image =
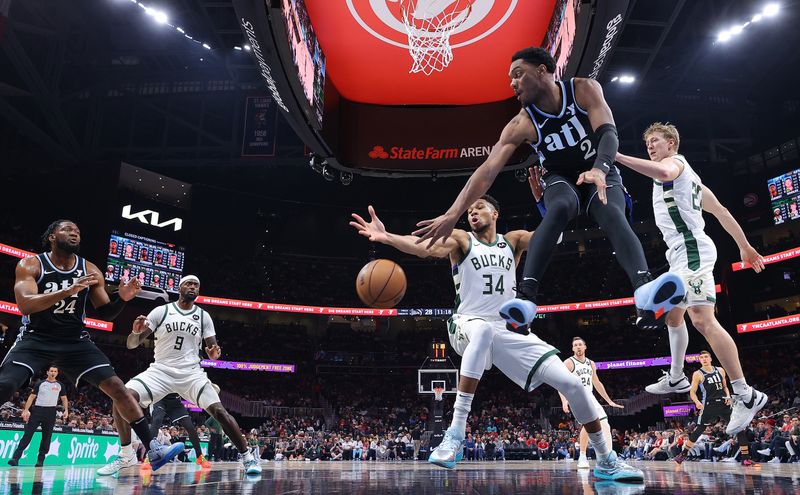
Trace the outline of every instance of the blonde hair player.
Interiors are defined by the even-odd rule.
[[[452,346],[462,358],[458,390],[453,408],[453,419],[440,444],[430,453],[429,462],[452,470],[463,457],[466,423],[480,378],[493,365],[526,391],[531,391],[543,384],[548,384],[565,395],[573,406],[574,414],[586,427],[599,459],[594,475],[602,479],[643,481],[643,473],[618,459],[603,435],[594,402],[577,377],[567,371],[556,355],[559,351],[526,330],[522,332],[509,331],[498,313],[498,307],[515,297],[516,269],[520,256],[527,248],[532,232],[518,230],[502,235],[497,233],[498,203],[491,196],[485,195],[469,205],[467,212],[471,232],[457,229],[448,237],[429,246],[418,243],[419,237],[411,235],[399,235],[388,232],[371,205],[368,209],[371,219],[370,223],[355,213],[350,224],[363,236],[374,242],[379,242],[419,257],[449,258],[457,294],[454,314],[448,322],[449,339]]]
[[[257,453],[249,448],[235,419],[224,409],[218,394],[218,389],[210,380],[200,364],[199,352],[205,343],[205,351],[210,359],[217,360],[221,358],[221,350],[217,343],[213,320],[207,312],[193,302],[199,296],[200,279],[193,275],[186,275],[179,282],[179,301],[158,306],[146,316],[138,316],[133,324],[132,332],[127,339],[127,347],[132,350],[142,344],[150,334],[155,336],[154,361],[145,371],[132,378],[125,385],[143,408],[157,403],[170,394],[176,393],[202,408],[218,421],[239,452],[239,458],[247,474],[258,474],[262,471]],[[97,470],[98,475],[113,475],[121,469],[138,464],[130,443],[130,426],[119,415],[115,407],[113,412],[122,447],[116,460]]]
[[[684,156],[679,154],[680,136],[674,125],[657,122],[648,127],[643,134],[650,160],[617,154],[617,162],[653,179],[653,205],[656,222],[668,247],[666,254],[671,272],[680,275],[688,289],[685,299],[668,313],[667,320],[672,361],[670,370],[656,383],[646,387],[647,391],[655,394],[682,393],[689,392],[690,384],[682,369],[689,340],[685,319],[687,311],[694,327],[702,334],[729,375],[732,387],[733,410],[726,431],[730,436],[744,429],[767,402],[767,396],[748,385],[743,373],[736,344],[728,333],[717,320],[714,313],[716,298],[713,270],[717,256],[716,246],[704,230],[703,211],[711,213],[734,240],[739,248],[742,261],[750,263],[758,274],[765,268],[764,259],[749,243],[739,224],[694,171]]]
[[[606,413],[593,394],[594,388],[601,395],[609,406],[617,408],[624,408],[611,399],[597,374],[595,363],[586,356],[587,347],[583,338],[576,336],[572,342],[573,355],[566,359],[564,363],[568,370],[579,378],[583,387],[587,389],[601,421],[602,431],[608,445],[612,447],[612,439],[610,426]],[[579,448],[580,452],[577,467],[579,469],[589,469],[587,454],[589,437],[585,427],[582,426],[579,436]],[[566,397],[559,392],[564,413],[569,413],[569,403]]]

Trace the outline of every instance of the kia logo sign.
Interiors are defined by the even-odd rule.
[[[160,216],[159,212],[152,210],[144,210],[134,213],[132,211],[132,205],[125,205],[122,209],[122,217],[126,219],[132,220],[136,219],[145,224],[151,225],[158,228],[164,228],[171,225],[176,232],[182,229],[182,218],[175,218],[160,223]]]

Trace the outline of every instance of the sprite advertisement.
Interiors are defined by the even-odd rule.
[[[54,430],[49,450],[45,459],[45,466],[71,465],[106,464],[119,453],[120,447],[119,437],[115,434],[101,434],[91,433],[87,430],[80,430],[86,433],[66,432],[59,432]],[[0,427],[0,464],[5,466],[7,460],[11,459],[23,435],[23,424],[16,427]],[[20,466],[33,465],[36,461],[41,440],[41,433],[38,429],[20,460]],[[208,442],[201,442],[201,451],[207,452]],[[189,459],[194,460],[195,453],[193,449],[188,452]]]

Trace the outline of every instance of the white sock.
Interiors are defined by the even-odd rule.
[[[749,399],[749,396],[752,389],[746,382],[745,377],[739,379],[730,381],[733,389],[733,394],[743,396]]]
[[[685,375],[683,371],[686,353],[689,343],[689,339],[688,330],[685,321],[682,321],[680,325],[676,327],[668,326],[668,331],[671,355],[672,360],[670,370],[670,377],[675,380]]]
[[[611,450],[611,446],[607,444],[605,436],[601,430],[596,432],[587,432],[589,436],[590,441],[597,455],[598,459],[605,458],[610,454]]]
[[[454,405],[452,422],[450,427],[463,438],[465,435],[466,423],[474,396],[473,394],[458,391]]]
[[[136,456],[132,448],[131,444],[127,444],[129,445],[122,446],[120,450],[120,454],[119,455],[124,458],[128,458]]]

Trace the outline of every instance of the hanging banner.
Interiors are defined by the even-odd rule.
[[[275,143],[277,123],[277,106],[272,98],[265,96],[260,97],[247,97],[245,104],[242,149],[241,157],[271,157],[275,155]]]

